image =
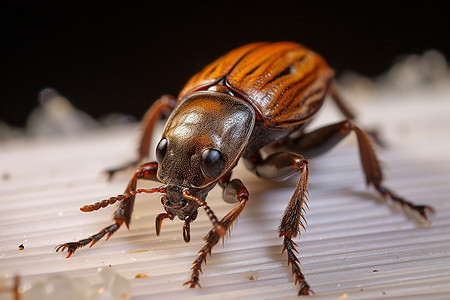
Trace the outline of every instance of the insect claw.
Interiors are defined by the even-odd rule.
[[[70,244],[61,244],[55,247],[55,251],[58,252],[60,251],[63,252],[67,249],[68,255],[67,254],[66,258],[70,258],[75,251],[71,246]]]
[[[414,207],[422,217],[426,220],[428,220],[428,214],[433,214],[435,213],[435,209],[433,207],[424,205],[415,205]]]
[[[70,245],[65,244],[61,244],[55,247],[55,251],[58,252],[60,251],[63,252],[67,249],[68,255],[67,254],[66,258],[70,258],[75,251],[76,250],[71,250]]]
[[[310,293],[315,294],[310,288],[311,287],[307,284],[306,284],[299,290],[298,295],[299,296],[303,295],[304,296],[310,295]]]
[[[434,214],[435,213],[435,209],[431,206],[425,206],[425,210],[429,211],[429,212]]]
[[[197,284],[199,288],[201,288],[200,284],[198,282],[194,281],[190,280],[192,281],[188,281],[183,284],[184,285],[191,285],[188,287],[192,288],[195,288]]]

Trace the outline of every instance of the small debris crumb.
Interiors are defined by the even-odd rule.
[[[148,275],[144,273],[140,273],[136,275],[135,278],[148,278]]]
[[[338,300],[342,300],[347,298],[348,296],[348,294],[346,293],[342,294],[338,299]]]
[[[428,220],[420,219],[415,222],[416,226],[420,228],[427,228],[431,226],[430,222]]]
[[[251,276],[248,276],[249,281],[250,280],[254,280],[255,279],[253,275],[249,275]]]
[[[376,269],[372,271],[375,273],[380,271]]]
[[[135,250],[130,250],[129,253],[137,253],[148,252],[151,250],[147,249],[133,249]]]
[[[18,246],[18,250],[24,250],[24,248],[25,248],[23,244],[21,244]]]

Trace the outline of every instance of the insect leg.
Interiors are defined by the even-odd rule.
[[[130,162],[118,167],[106,170],[106,172],[111,179],[116,172],[132,167],[135,167],[139,162],[148,157],[148,155],[154,127],[157,121],[161,119],[164,114],[170,114],[176,106],[177,101],[173,96],[167,95],[163,95],[163,96],[154,102],[154,103],[146,113],[143,118],[142,123],[141,121],[142,134],[138,151],[138,156],[136,160]]]
[[[347,119],[351,120],[355,119],[355,114],[351,111],[338,91],[335,85],[336,84],[331,84],[329,92],[333,100],[338,108]]]
[[[307,159],[299,154],[291,152],[279,152],[271,155],[255,164],[254,170],[257,175],[264,178],[278,180],[283,180],[299,173],[301,174],[300,178],[294,193],[283,215],[282,220],[278,228],[279,236],[284,238],[283,243],[283,254],[286,250],[288,258],[288,265],[292,264],[292,272],[295,277],[295,283],[300,285],[299,295],[307,295],[313,292],[305,279],[300,267],[300,262],[295,254],[297,245],[291,239],[300,234],[300,227],[305,228],[304,206],[307,206],[306,202],[308,194],[307,187],[309,171]]]
[[[113,233],[118,230],[124,222],[128,229],[130,223],[136,192],[135,194],[138,179],[151,180],[157,181],[156,174],[158,165],[155,161],[151,163],[147,163],[140,166],[133,176],[123,194],[116,197],[112,197],[105,201],[105,206],[97,205],[103,202],[98,202],[92,206],[96,207],[92,210],[83,210],[86,211],[92,211],[96,208],[104,207],[117,201],[121,201],[113,216],[114,223],[106,227],[99,232],[85,239],[80,240],[76,242],[70,242],[58,245],[54,248],[57,253],[59,250],[64,251],[66,248],[68,252],[67,258],[69,258],[77,249],[85,246],[91,243],[90,247],[91,247],[107,234],[107,241]]]
[[[358,141],[360,156],[366,178],[367,185],[373,185],[378,192],[386,199],[390,199],[394,202],[399,204],[404,208],[408,208],[420,214],[423,219],[428,220],[427,213],[433,213],[434,209],[430,206],[424,205],[417,205],[397,195],[382,184],[383,178],[381,168],[370,140],[366,133],[352,123],[353,122],[347,121],[343,126],[341,130],[345,133],[347,131],[353,131],[356,133]]]
[[[336,84],[332,84],[330,87],[329,92],[331,96],[332,99],[338,108],[345,117],[347,120],[351,120],[354,121],[356,117],[355,115],[348,106],[348,105],[345,100],[341,95],[335,85]],[[376,129],[372,129],[370,130],[365,130],[365,131],[372,139],[378,146],[385,147],[386,145],[382,138],[381,139],[379,133]]]
[[[351,132],[355,132],[357,137],[361,161],[367,184],[373,186],[385,199],[389,199],[401,205],[419,213],[425,219],[427,219],[427,214],[434,211],[432,207],[423,205],[417,205],[398,196],[383,185],[383,174],[372,144],[370,139],[366,133],[349,120],[339,122],[323,127],[294,139],[290,140],[283,145],[279,145],[275,150],[286,149],[290,149],[303,154],[310,158],[321,154],[331,149]]]
[[[239,179],[233,179],[224,186],[223,195],[224,199],[228,202],[236,202],[239,204],[227,214],[220,222],[223,226],[229,232],[231,226],[240,214],[244,208],[249,196],[247,189]],[[205,237],[206,244],[204,246],[198,253],[199,254],[197,258],[193,263],[192,269],[191,279],[183,285],[188,285],[193,289],[196,285],[200,286],[199,281],[199,277],[202,272],[201,266],[204,261],[206,265],[206,258],[207,254],[211,255],[212,248],[217,244],[221,237],[221,236],[216,230],[212,229]]]

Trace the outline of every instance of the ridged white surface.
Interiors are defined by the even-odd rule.
[[[103,240],[90,249],[79,249],[70,260],[52,250],[57,244],[87,237],[111,223],[112,207],[93,213],[82,213],[78,207],[121,193],[127,184],[130,172],[122,173],[109,183],[100,171],[132,159],[135,150],[138,132],[135,126],[94,131],[74,137],[13,140],[0,144],[0,244],[0,270],[19,275],[23,285],[53,274],[86,279],[96,286],[100,281],[97,268],[111,265],[117,273],[128,279],[132,286],[132,299],[296,299],[297,290],[285,255],[281,256],[281,240],[277,234],[278,223],[296,184],[296,177],[284,183],[274,183],[258,178],[239,165],[233,176],[241,179],[251,192],[250,201],[223,246],[218,245],[204,267],[200,282],[203,288],[189,289],[181,285],[190,278],[190,267],[203,243],[202,238],[212,226],[202,210],[192,226],[192,241],[187,245],[182,239],[182,222],[165,220],[160,238],[155,235],[154,220],[157,214],[163,211],[157,195],[139,195],[136,203],[130,230],[122,227],[107,243]],[[377,95],[353,105],[364,125],[378,128],[389,146],[379,152],[379,158],[386,166],[386,185],[410,200],[434,206],[437,212],[431,219],[431,227],[418,226],[415,217],[406,217],[398,207],[383,204],[372,190],[366,189],[353,136],[321,158],[311,160],[309,210],[306,216],[309,226],[298,242],[302,270],[319,299],[448,299],[450,292],[450,100],[448,92],[427,92]],[[218,186],[210,195],[207,201],[218,217],[227,213],[233,206],[222,202]],[[339,119],[328,105],[317,123]],[[139,272],[147,274],[148,278],[134,279]],[[154,186],[158,184],[145,182],[141,186]],[[22,252],[17,249],[20,243],[26,247]],[[0,296],[9,299],[4,291]]]

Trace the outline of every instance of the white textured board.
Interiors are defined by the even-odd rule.
[[[296,299],[298,288],[294,284],[277,232],[278,223],[294,189],[298,177],[279,184],[258,178],[239,164],[233,176],[242,180],[250,192],[250,201],[224,244],[214,248],[200,279],[201,288],[191,289],[181,285],[190,278],[190,267],[203,243],[202,239],[212,225],[200,209],[198,219],[192,223],[191,242],[187,244],[182,239],[182,222],[165,220],[159,237],[155,235],[154,221],[157,214],[163,212],[158,195],[138,195],[130,229],[122,228],[106,242],[102,240],[91,249],[80,249],[69,259],[52,249],[58,244],[87,237],[111,223],[112,206],[94,213],[82,213],[78,207],[122,193],[132,172],[124,172],[109,183],[100,171],[132,159],[138,138],[137,125],[100,129],[65,137],[16,139],[0,142],[0,271],[19,275],[22,288],[53,275],[84,279],[95,288],[102,284],[97,269],[109,266],[132,285],[132,299]],[[411,201],[434,206],[437,213],[431,217],[431,227],[421,225],[415,216],[407,216],[397,207],[383,203],[373,190],[366,188],[360,165],[354,137],[350,137],[336,148],[320,158],[311,160],[307,232],[297,239],[302,270],[315,293],[314,299],[449,299],[450,288],[450,100],[448,87],[423,89],[417,92],[408,91],[366,95],[363,101],[354,102],[352,106],[359,114],[363,127],[376,127],[389,146],[378,151],[380,160],[385,164],[386,185]],[[234,206],[221,201],[221,189],[217,186],[208,196],[208,203],[218,216],[224,215]],[[319,124],[338,119],[330,104],[320,116]],[[0,299],[13,299],[4,287]],[[347,98],[354,99],[360,94],[347,92]],[[143,182],[141,186],[157,186],[157,183]],[[135,279],[142,272],[149,277]],[[17,250],[20,244],[24,245],[24,251]]]

